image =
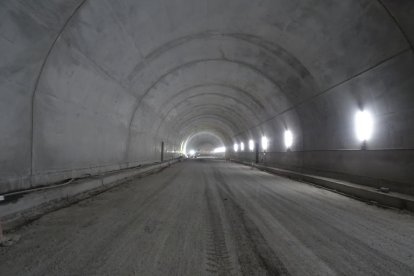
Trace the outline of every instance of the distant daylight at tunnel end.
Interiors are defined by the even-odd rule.
[[[0,5],[0,275],[408,275],[414,274],[414,0],[88,0],[1,0]]]

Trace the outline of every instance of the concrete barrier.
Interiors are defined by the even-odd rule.
[[[369,187],[335,179],[308,174],[266,166],[261,164],[249,163],[232,159],[231,161],[256,168],[264,171],[285,177],[313,184],[330,190],[339,193],[372,203],[394,208],[410,210],[414,212],[414,196],[397,193],[394,192],[384,193],[375,188]]]
[[[0,222],[2,222],[3,230],[7,231],[34,220],[47,213],[74,203],[105,191],[130,179],[137,177],[141,177],[155,173],[168,167],[178,160],[172,160],[161,163],[156,163],[139,167],[122,170],[71,181],[66,185],[62,184],[33,190],[34,191],[22,191],[4,195],[4,201],[0,201]]]

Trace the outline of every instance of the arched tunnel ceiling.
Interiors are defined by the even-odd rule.
[[[345,119],[360,106],[369,106],[390,127],[399,128],[387,114],[410,107],[400,107],[413,98],[405,93],[412,84],[406,81],[413,65],[411,18],[407,15],[414,5],[406,0],[398,7],[390,1],[366,0],[345,1],[271,0],[260,1],[238,0],[215,0],[205,1],[183,0],[126,0],[120,1],[100,0],[56,0],[49,4],[7,0],[0,3],[3,26],[0,30],[3,52],[9,53],[1,60],[3,87],[15,111],[8,116],[15,119],[25,110],[25,117],[18,126],[2,121],[8,132],[4,139],[3,173],[16,177],[96,166],[110,166],[154,159],[162,140],[175,151],[182,141],[199,132],[215,135],[226,144],[270,133],[275,151],[280,150],[277,143],[282,129],[291,128],[298,138],[297,150],[355,148],[356,144],[348,133],[351,127]],[[372,142],[374,148],[412,147],[412,135],[403,140],[382,130],[385,135]],[[17,136],[24,137],[18,142],[8,138]],[[390,83],[402,83],[391,89],[387,89]],[[383,75],[390,76],[388,83],[381,79]]]

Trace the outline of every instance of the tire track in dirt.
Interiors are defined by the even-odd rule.
[[[214,174],[215,184],[218,189],[218,194],[220,198],[224,199],[224,206],[231,230],[231,235],[237,248],[237,255],[241,270],[242,275],[290,275],[282,262],[275,253],[268,245],[267,242],[253,221],[249,218],[244,210],[237,204],[231,191],[225,182],[223,177],[219,171],[214,167],[213,176]]]
[[[208,238],[206,260],[207,267],[206,271],[210,273],[221,275],[232,275],[234,270],[232,266],[229,253],[227,247],[226,241],[226,237],[222,220],[215,198],[216,196],[209,185],[209,184],[205,175],[203,175],[204,180],[205,184],[205,195],[207,206],[207,213],[209,228],[210,228],[207,234]]]

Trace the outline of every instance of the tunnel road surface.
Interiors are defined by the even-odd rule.
[[[412,214],[379,208],[317,187],[272,175],[241,165],[215,160],[189,160],[173,166],[155,175],[133,180],[94,197],[49,214],[17,231],[21,236],[21,240],[13,246],[0,248],[0,275],[414,275],[414,219]]]

